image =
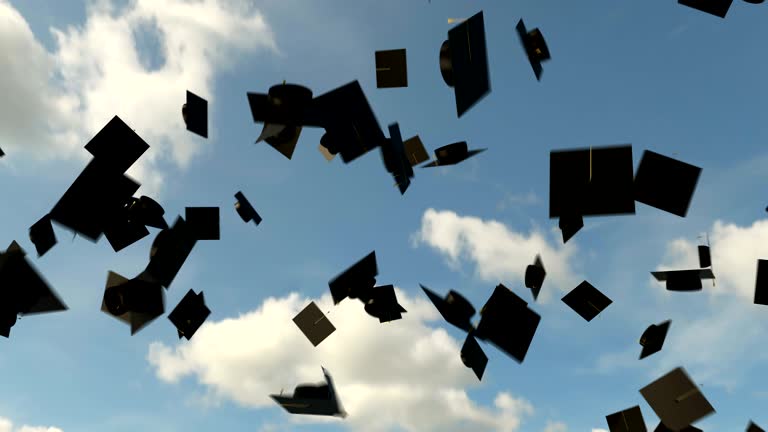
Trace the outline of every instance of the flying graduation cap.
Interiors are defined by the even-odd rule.
[[[194,236],[196,240],[220,240],[220,211],[219,207],[185,207],[185,219],[188,232]]]
[[[541,289],[546,276],[546,272],[541,259],[540,255],[536,255],[534,264],[526,266],[525,277],[525,286],[531,290],[535,301],[537,298]]]
[[[681,217],[686,217],[688,209],[697,185],[702,169],[687,163],[651,151],[645,150],[641,159],[634,178],[634,200]]]
[[[191,288],[168,316],[168,318],[177,329],[179,339],[184,337],[189,341],[211,313],[210,309],[206,306],[203,292],[196,294]]]
[[[265,124],[262,131],[256,142],[264,141],[290,160],[292,156],[301,133],[302,127],[307,126],[322,127],[322,117],[313,113],[313,95],[310,89],[300,85],[283,83],[271,87],[267,94],[253,93],[249,92],[247,95],[254,122]]]
[[[293,321],[299,329],[312,344],[316,347],[336,330],[335,327],[314,302],[310,302],[303,310],[293,318]]]
[[[702,279],[712,279],[714,284],[715,276],[713,272],[709,245],[698,247],[699,263],[702,268],[698,269],[650,272],[659,282],[666,282],[666,289],[670,291],[700,291],[702,288]]]
[[[442,45],[440,51],[440,69],[444,82],[449,86],[454,88],[457,112],[459,118],[482,99],[490,93],[490,79],[486,46],[483,12],[481,11],[448,31],[448,38]]]
[[[183,218],[179,216],[172,227],[159,232],[155,238],[150,250],[150,260],[144,272],[146,277],[150,280],[155,281],[166,288],[168,288],[190,254],[197,241],[197,236]]]
[[[679,431],[710,414],[715,413],[714,409],[682,367],[678,367],[640,390],[641,395],[651,407],[663,424],[673,431]]]
[[[671,324],[671,320],[667,320],[659,324],[652,324],[645,330],[641,336],[639,343],[642,347],[642,350],[639,359],[641,360],[661,350],[667,335],[669,328]]]
[[[208,102],[204,99],[187,90],[186,93],[186,104],[183,105],[182,110],[183,117],[187,130],[208,139]]]
[[[645,423],[640,406],[638,405],[632,407],[606,416],[606,421],[609,428],[609,432],[647,432]]]
[[[242,192],[243,191],[239,191],[234,195],[237,201],[235,204],[235,208],[238,214],[242,220],[246,223],[253,221],[257,226],[261,223],[262,219],[258,212],[254,208]]]
[[[606,296],[591,284],[585,280],[562,298],[562,301],[578,314],[584,319],[589,322],[597,316],[611,304],[612,300]]]
[[[750,421],[749,425],[747,427],[746,432],[765,432],[765,430],[755,424],[754,422]]]
[[[733,0],[678,0],[678,4],[686,6],[721,18],[725,18]],[[754,1],[745,0],[751,3]],[[759,0],[758,3],[763,1]]]
[[[376,72],[377,88],[389,88],[408,87],[407,60],[406,53],[406,49],[398,49],[394,50],[375,51]]]
[[[759,305],[768,305],[768,260],[759,259],[757,263],[757,268],[755,292],[754,296],[753,303]]]
[[[532,67],[537,80],[541,80],[543,69],[540,63],[551,59],[549,50],[542,34],[538,27],[528,32],[522,19],[520,19],[516,27],[517,32],[526,53],[528,60]]]
[[[435,150],[435,160],[421,167],[424,168],[457,164],[473,156],[483,152],[488,149],[468,150],[468,144],[464,141],[457,142],[440,147]]]
[[[101,311],[118,319],[131,327],[131,336],[135,334],[164,313],[164,291],[162,286],[150,278],[143,272],[135,278],[130,280],[117,273],[109,270],[101,307]]]
[[[38,258],[42,257],[49,250],[54,247],[57,241],[52,225],[51,220],[49,215],[46,215],[29,228],[29,236],[30,240],[35,246],[37,252]]]
[[[414,177],[414,173],[403,142],[398,123],[394,123],[388,126],[390,137],[381,146],[381,154],[386,170],[391,173],[395,181],[395,185],[399,188],[402,196],[405,192],[410,184],[410,179]]]
[[[292,396],[274,395],[269,396],[291,414],[312,415],[346,417],[347,415],[338,399],[331,376],[325,368],[322,368],[326,383],[318,385],[308,384],[297,385]]]

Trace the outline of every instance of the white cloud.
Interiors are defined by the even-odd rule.
[[[595,429],[593,428],[591,432],[609,432],[608,430],[602,429]]]
[[[23,425],[19,427],[14,428],[12,421],[8,418],[0,417],[0,432],[63,432],[62,430],[56,427],[50,426],[33,426]]]
[[[488,282],[523,283],[526,267],[533,262],[536,254],[540,254],[547,272],[547,276],[539,298],[539,302],[545,302],[557,291],[570,291],[583,280],[574,273],[570,261],[575,255],[577,250],[573,241],[563,245],[553,232],[550,237],[554,242],[549,241],[543,232],[536,229],[527,234],[510,230],[502,223],[492,220],[486,221],[476,217],[461,216],[450,210],[439,211],[430,208],[425,211],[422,219],[420,231],[413,236],[414,244],[426,244],[445,256],[450,266],[458,267],[461,257],[474,262],[477,276]]]
[[[448,335],[444,329],[427,326],[428,321],[440,321],[434,306],[425,299],[409,297],[397,289],[398,300],[408,311],[403,320],[382,324],[367,315],[358,301],[347,300],[334,307],[328,295],[316,301],[338,330],[317,347],[312,347],[291,320],[310,300],[293,293],[284,299],[269,298],[256,310],[238,317],[204,324],[191,341],[172,347],[156,342],[150,346],[148,360],[161,380],[173,383],[186,376],[193,376],[219,399],[227,398],[248,407],[282,410],[267,396],[284,390],[289,393],[300,383],[322,382],[321,364],[332,373],[343,405],[349,415],[344,421],[304,416],[290,416],[293,422],[338,421],[352,429],[375,432],[401,429],[410,432],[481,430],[516,432],[522,420],[533,414],[534,409],[529,402],[505,392],[498,393],[492,406],[482,406],[470,398],[464,388],[478,385],[477,378],[460,361],[460,342]],[[494,374],[489,368],[485,376]]]
[[[186,89],[190,90],[209,100],[209,115],[216,111],[212,82],[218,71],[233,64],[232,60],[243,54],[261,49],[276,51],[273,35],[261,14],[248,8],[244,1],[226,0],[137,0],[117,12],[109,0],[93,3],[89,6],[86,21],[83,26],[51,29],[58,48],[50,53],[37,41],[23,17],[8,3],[0,0],[0,50],[11,55],[0,56],[0,67],[4,72],[0,82],[0,89],[6,99],[15,102],[0,108],[0,146],[7,154],[24,153],[38,159],[89,158],[89,154],[81,149],[115,114],[119,116],[152,146],[128,173],[144,184],[143,192],[156,191],[162,182],[157,164],[169,161],[183,169],[201,150],[202,139],[186,131],[181,114]],[[137,48],[135,35],[142,33],[140,37],[157,36],[160,66],[152,69],[143,59],[147,53]]]
[[[567,432],[568,429],[566,424],[561,422],[556,422],[548,421],[545,427],[544,432]]]

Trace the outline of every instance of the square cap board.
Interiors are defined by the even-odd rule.
[[[316,347],[336,330],[335,327],[314,302],[313,301],[293,318],[293,321],[310,342]]]
[[[588,322],[592,320],[612,303],[610,299],[593,286],[588,281],[584,281],[563,297],[562,301]]]
[[[124,173],[149,149],[149,145],[129,126],[117,116],[115,116],[86,144],[85,149],[95,157],[100,163],[109,167],[112,172],[119,173]]]
[[[168,316],[168,318],[177,329],[179,339],[184,337],[189,341],[211,313],[210,309],[206,306],[203,292],[196,294],[191,288]]]
[[[463,364],[467,367],[473,370],[478,379],[481,380],[488,362],[488,358],[472,334],[468,334],[462,347],[461,352],[461,359]]]
[[[520,363],[524,361],[541,319],[539,315],[528,307],[526,302],[502,284],[499,284],[480,312],[481,318],[474,335],[478,338],[488,341]]]
[[[606,419],[610,432],[648,432],[640,408],[637,404],[636,406],[606,416]]]
[[[693,197],[702,169],[692,165],[660,154],[647,149],[643,154],[637,169],[634,180],[634,200],[681,217],[685,217]]]
[[[642,359],[660,351],[662,348],[672,321],[670,319],[659,324],[652,324],[643,333],[639,342],[642,347],[642,350],[639,359]]]
[[[208,101],[187,90],[186,95],[187,101],[183,108],[183,114],[187,130],[208,139]]]
[[[450,59],[451,79],[449,84],[454,87],[457,112],[458,117],[460,117],[491,92],[483,13],[481,10],[472,17],[448,31],[447,49],[441,48],[441,57],[448,55]]]
[[[406,49],[398,49],[394,50],[375,51],[376,72],[377,88],[388,88],[407,87],[408,83],[407,64]]]
[[[763,260],[759,259],[757,267],[757,273],[755,291],[753,303],[760,305],[768,305],[768,260]]]
[[[733,0],[678,0],[678,4],[686,6],[721,18],[725,18]]]
[[[715,412],[715,410],[683,368],[678,367],[640,390],[641,395],[651,407],[664,425],[673,430],[679,430],[691,425],[695,422]]]

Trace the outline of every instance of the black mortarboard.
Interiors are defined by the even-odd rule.
[[[34,244],[38,255],[38,258],[41,257],[54,246],[57,242],[53,228],[51,223],[51,219],[49,215],[44,216],[29,228],[29,235],[30,241]]]
[[[185,217],[187,228],[196,240],[220,240],[220,216],[219,207],[186,207],[185,212]]]
[[[373,251],[338,275],[329,282],[329,286],[335,305],[348,297],[353,298],[367,298],[370,294],[371,289],[375,286],[375,278],[378,273],[375,251]]]
[[[639,405],[635,406],[606,416],[606,419],[610,432],[648,432]]]
[[[410,138],[404,142],[404,144],[406,155],[411,166],[415,166],[419,164],[429,160],[429,155],[426,150],[418,135]]]
[[[410,180],[414,175],[413,169],[407,157],[399,126],[396,122],[388,126],[390,137],[381,146],[381,154],[386,170],[391,173],[401,193],[404,194],[410,184]]]
[[[185,220],[179,216],[172,227],[168,229],[160,231],[157,235],[151,247],[150,256],[150,260],[145,270],[146,275],[168,289],[169,287],[191,252],[197,240],[186,224]]]
[[[526,302],[502,284],[499,284],[480,312],[481,318],[474,333],[477,338],[488,341],[521,363],[523,362],[541,319],[539,315],[528,307]]]
[[[304,86],[283,83],[271,87],[266,95],[257,93],[248,93],[248,99],[254,121],[265,124],[262,131],[256,142],[264,141],[289,159],[291,159],[302,130],[302,126],[319,126],[323,125],[324,115],[311,115],[313,106],[312,91]]]
[[[711,261],[710,246],[699,245],[698,248],[699,263],[701,268],[709,267],[712,265]]]
[[[668,320],[658,324],[652,324],[644,331],[640,339],[639,344],[643,347],[639,359],[641,360],[661,350],[668,332],[672,320]]]
[[[517,32],[525,51],[537,79],[540,80],[543,70],[541,64],[542,61],[546,61],[550,59],[550,55],[549,50],[543,36],[538,28],[534,29],[528,32],[522,19],[520,19],[516,27]]]
[[[244,222],[249,223],[247,222],[253,221],[257,226],[261,223],[262,219],[257,211],[253,207],[241,191],[239,191],[234,195],[237,200],[235,204],[235,208],[238,214]]]
[[[104,231],[105,236],[115,252],[117,252],[149,235],[149,231],[144,224],[129,219],[127,210],[119,213],[120,216],[113,217],[106,225]]]
[[[674,431],[666,426],[662,423],[660,422],[654,430],[654,432],[702,432],[702,430],[697,428],[693,426],[688,426],[678,431]]]
[[[448,86],[454,87],[457,112],[458,117],[460,117],[488,94],[491,90],[485,35],[483,12],[481,11],[448,31],[448,39],[442,45],[440,51],[440,66],[442,77]]]
[[[370,297],[365,302],[364,310],[370,315],[379,319],[380,323],[388,322],[401,319],[403,312],[408,312],[398,303],[393,285],[376,286],[372,289]]]
[[[101,165],[106,166],[115,173],[124,173],[142,156],[145,151],[149,149],[149,145],[132,129],[116,115],[85,145],[85,149],[97,159]]]
[[[560,216],[558,224],[561,231],[562,236],[564,244],[576,234],[584,225],[582,216],[576,212],[569,211],[569,212]]]
[[[678,3],[698,10],[724,19],[731,5],[733,0],[678,0]]]
[[[4,156],[5,154],[1,148],[0,149],[0,158]]]
[[[568,215],[593,216],[625,214],[635,214],[635,204],[632,192],[633,180],[632,145],[622,145],[579,149],[555,150],[550,152],[550,186],[549,209],[550,219]]]
[[[666,289],[670,291],[698,291],[702,289],[702,279],[714,279],[714,275],[710,267],[705,269],[678,270],[670,271],[659,271],[650,273],[660,282],[666,282]]]
[[[441,147],[435,150],[435,156],[436,160],[425,165],[421,168],[451,165],[455,165],[469,158],[486,150],[484,149],[468,150],[468,145],[464,140]]]
[[[186,95],[186,104],[183,105],[182,110],[183,117],[187,130],[192,132],[205,138],[208,138],[208,102],[204,99],[187,90]]]
[[[101,311],[110,315],[131,326],[131,334],[134,335],[152,321],[164,313],[164,294],[162,286],[149,280],[144,272],[130,281],[119,274],[109,271],[101,307]]]
[[[202,291],[197,295],[191,288],[175,308],[167,317],[174,325],[177,329],[179,339],[184,337],[189,341],[211,313],[210,309],[205,304],[204,295]]]
[[[651,151],[646,149],[641,159],[634,178],[634,200],[681,217],[685,217],[694,193],[702,169],[689,164]]]
[[[406,49],[398,49],[394,50],[375,51],[376,72],[377,88],[387,88],[408,87],[408,79],[406,53]]]
[[[640,390],[642,396],[654,411],[662,423],[673,430],[680,430],[714,412],[716,412],[682,367],[678,367]]]
[[[472,333],[471,331],[467,336],[461,350],[461,359],[463,364],[467,367],[473,370],[478,379],[481,380],[488,362],[488,358],[487,357]]]
[[[441,315],[447,322],[467,332],[474,330],[471,320],[476,313],[475,309],[469,301],[457,292],[452,290],[443,298],[424,286],[420,284],[420,286]]]
[[[562,298],[562,301],[583,318],[589,322],[609,306],[613,302],[609,298],[585,280]]]
[[[347,413],[344,410],[336,394],[332,379],[330,375],[325,368],[322,368],[326,380],[326,384],[316,385],[304,384],[296,387],[292,396],[274,395],[269,395],[273,400],[279,404],[287,411],[292,414],[315,415],[346,417]]]
[[[146,226],[161,229],[167,229],[168,225],[163,216],[165,212],[161,205],[151,198],[146,196],[141,196],[139,199],[132,198],[128,205],[128,218],[130,221],[139,223]]]
[[[746,432],[765,432],[765,430],[755,424],[754,422],[750,421],[749,425],[747,427]]]
[[[753,303],[760,305],[768,305],[768,260],[758,259],[757,264],[756,283]]]
[[[541,289],[546,276],[546,272],[541,259],[537,254],[533,265],[528,265],[525,272],[525,286],[531,290],[535,301],[536,300]]]
[[[310,302],[302,311],[293,318],[293,321],[309,341],[316,347],[336,330],[335,327],[314,302]]]

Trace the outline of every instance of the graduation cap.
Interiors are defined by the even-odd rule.
[[[746,432],[765,432],[765,430],[755,424],[754,422],[750,421],[749,425],[747,427]]]
[[[109,270],[101,307],[101,311],[131,326],[131,335],[135,334],[155,319],[164,313],[164,292],[162,286],[148,278],[144,272],[135,278],[130,280],[117,273]]]
[[[643,347],[639,359],[641,360],[661,350],[667,335],[671,323],[671,319],[658,324],[652,324],[644,331],[640,339],[639,344]]]
[[[314,415],[346,417],[347,415],[338,399],[331,376],[325,368],[322,368],[326,381],[325,384],[315,385],[309,384],[297,385],[292,396],[274,395],[269,396],[291,414]]]
[[[418,135],[410,138],[404,142],[406,156],[411,166],[415,166],[429,160],[429,155],[426,150]]]
[[[697,428],[693,426],[688,426],[684,428],[677,431],[674,431],[666,426],[662,423],[660,422],[654,430],[654,432],[702,432],[702,430]]]
[[[520,19],[516,27],[517,32],[533,70],[537,79],[540,80],[543,70],[541,64],[542,61],[550,60],[550,55],[549,50],[542,34],[538,27],[528,32],[522,19]]]
[[[698,10],[724,19],[731,5],[733,0],[678,0],[678,4],[684,5]]]
[[[558,223],[560,228],[564,244],[576,234],[584,225],[583,221],[583,217],[577,212],[569,212],[560,216]]]
[[[150,260],[145,270],[146,276],[151,280],[156,281],[166,288],[168,288],[188,257],[197,241],[197,237],[192,231],[183,218],[179,216],[172,227],[168,229],[160,231],[157,235],[151,247],[150,254]]]
[[[610,299],[588,282],[585,280],[562,298],[562,301],[588,322],[589,322],[609,306],[613,302]]]
[[[124,122],[118,116],[114,116],[85,146],[86,150],[103,165],[107,167],[109,171],[120,174],[124,173],[149,149],[149,145],[129,126]]]
[[[410,183],[410,179],[414,177],[412,166],[408,159],[398,124],[394,123],[388,126],[390,137],[381,146],[381,154],[386,170],[391,173],[401,193],[401,195],[405,193]]]
[[[165,212],[162,206],[153,199],[147,196],[142,196],[139,198],[131,198],[127,205],[128,211],[128,218],[131,222],[135,222],[147,226],[159,229],[167,229],[168,225],[163,216]]]
[[[488,149],[468,150],[468,145],[464,140],[441,147],[435,150],[435,156],[436,160],[425,165],[421,168],[451,165],[455,165],[469,158]]]
[[[30,241],[34,244],[39,258],[41,257],[54,246],[57,242],[52,225],[50,215],[46,215],[43,217],[30,227],[29,234]]]
[[[528,307],[526,302],[502,284],[499,284],[480,312],[481,318],[474,333],[477,338],[488,341],[520,363],[524,360],[541,319],[539,315]]]
[[[490,79],[486,46],[483,12],[481,11],[448,31],[448,38],[442,45],[440,51],[440,68],[443,79],[447,85],[454,88],[457,112],[459,118],[490,92]]]
[[[196,240],[220,240],[220,216],[219,207],[185,207],[185,216],[186,224],[190,233],[194,235]]]
[[[335,305],[348,297],[353,298],[370,297],[369,291],[375,286],[375,278],[378,273],[375,251],[373,251],[329,281],[329,286],[332,296]]]
[[[754,296],[753,303],[759,305],[768,305],[768,260],[757,259],[757,268],[755,292]]]
[[[670,291],[700,291],[702,288],[702,279],[714,279],[715,277],[710,267],[703,269],[680,270],[670,271],[659,271],[650,273],[660,282],[666,282],[666,289]]]
[[[684,162],[651,151],[645,150],[641,159],[634,178],[634,200],[681,217],[686,217],[688,209],[694,193],[702,169]]]
[[[2,158],[5,154],[1,148],[0,149],[0,158]]]
[[[375,51],[376,72],[377,88],[388,88],[407,87],[408,83],[406,49],[398,49],[394,50]]]
[[[336,331],[335,327],[314,302],[310,302],[303,310],[293,318],[293,321],[300,330],[311,343],[316,347],[329,336]]]
[[[234,195],[237,200],[235,204],[235,208],[238,214],[244,222],[249,223],[247,222],[253,221],[257,226],[261,223],[262,219],[258,213],[253,207],[241,191],[239,191]]]
[[[468,368],[472,369],[479,381],[481,380],[487,365],[488,359],[484,352],[475,338],[472,332],[469,332],[461,349],[461,359],[463,364]]]
[[[671,429],[678,431],[686,427],[710,414],[716,412],[682,367],[678,367],[640,390],[641,394],[657,415],[662,423]]]
[[[403,313],[408,312],[398,303],[393,285],[386,285],[374,287],[369,298],[364,301],[365,304],[364,309],[369,315],[379,319],[380,323],[388,322],[401,319]]]
[[[541,289],[546,276],[546,272],[541,259],[540,255],[537,254],[533,265],[527,265],[525,273],[525,286],[531,290],[535,301],[536,300]]]
[[[174,325],[177,328],[179,340],[184,337],[189,341],[211,313],[210,309],[206,306],[203,292],[196,294],[191,288],[168,316],[168,318]]]
[[[474,331],[474,327],[471,322],[472,317],[476,314],[475,309],[467,299],[457,292],[453,290],[449,291],[445,298],[441,297],[426,287],[420,284],[420,286],[446,322],[466,332]]]
[[[313,95],[310,89],[300,85],[283,83],[271,87],[267,94],[251,93],[247,94],[254,122],[263,123],[264,127],[256,142],[264,141],[290,160],[293,154],[303,126],[309,126],[322,127],[324,119],[321,114],[313,114]]]
[[[204,99],[187,90],[186,93],[186,104],[183,105],[182,110],[182,114],[187,130],[208,139],[208,102]]]
[[[643,419],[642,412],[638,404],[630,408],[606,416],[606,419],[610,432],[647,432],[647,428]]]
[[[105,227],[104,232],[105,236],[115,252],[118,252],[124,248],[129,246],[149,235],[149,232],[145,225],[135,220],[130,220],[127,210],[119,213],[115,217],[111,218]]]

